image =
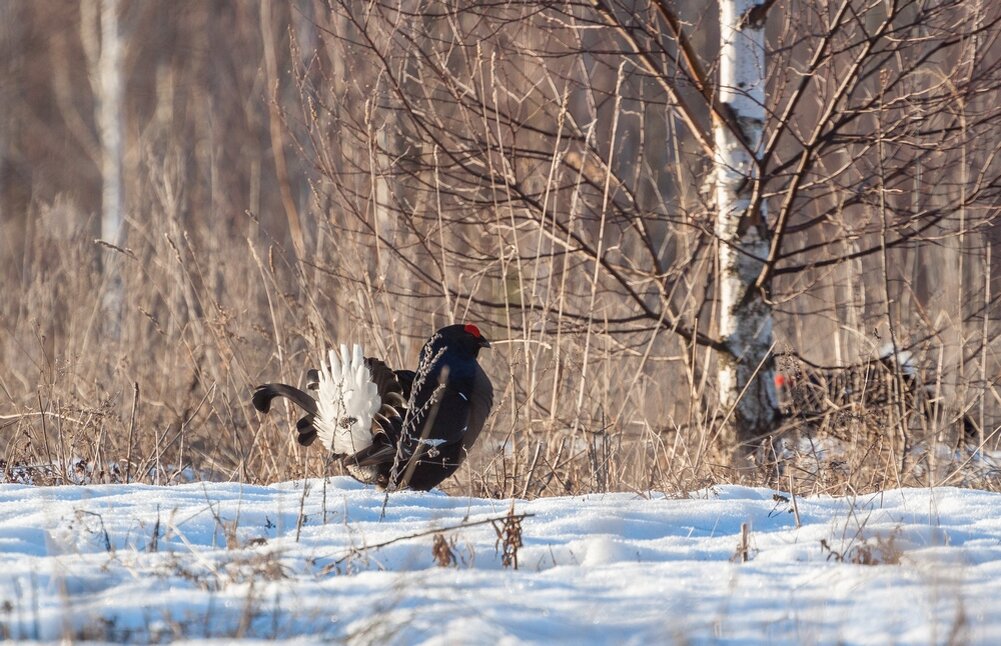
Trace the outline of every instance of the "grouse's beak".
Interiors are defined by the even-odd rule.
[[[490,348],[491,346],[490,342],[485,338],[483,337],[478,338],[479,343],[479,347],[484,348]]]

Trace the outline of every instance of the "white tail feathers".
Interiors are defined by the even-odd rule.
[[[371,375],[365,363],[361,346],[354,343],[349,354],[347,344],[340,344],[340,356],[332,349],[328,351],[328,361],[321,361],[318,369],[317,416],[314,422],[321,443],[334,454],[341,456],[352,455],[372,444],[371,426],[375,414],[379,411],[381,404],[376,384],[371,381]]]

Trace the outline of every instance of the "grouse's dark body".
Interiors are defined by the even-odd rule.
[[[890,415],[897,416],[902,409],[909,423],[936,426],[962,426],[960,438],[968,441],[979,438],[979,428],[966,412],[947,409],[941,400],[940,387],[932,380],[925,380],[912,351],[886,345],[875,358],[846,366],[827,368],[809,364],[795,354],[777,355],[780,370],[775,374],[775,384],[781,413],[785,417],[803,422],[809,427],[846,428],[847,421],[853,424],[864,415],[878,428],[889,424]]]
[[[363,358],[357,345],[350,354],[344,345],[340,357],[331,351],[328,362],[309,372],[307,388],[316,396],[279,382],[258,386],[251,401],[258,411],[267,413],[274,397],[286,397],[306,413],[296,424],[299,443],[308,447],[318,438],[344,464],[350,474],[360,481],[393,488],[430,489],[457,471],[481,431],[492,406],[493,394],[491,382],[477,362],[478,351],[490,344],[473,325],[453,325],[442,328],[422,347],[417,371],[393,370],[379,359]]]

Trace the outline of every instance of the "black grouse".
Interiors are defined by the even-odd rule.
[[[315,395],[282,383],[263,384],[256,389],[251,402],[258,411],[267,414],[275,397],[284,396],[306,412],[297,422],[298,442],[307,447],[317,439],[345,466],[350,475],[363,483],[376,484],[383,488],[429,490],[454,473],[463,461],[483,427],[492,406],[493,392],[491,382],[476,360],[480,349],[491,346],[475,325],[454,324],[440,329],[422,346],[417,371],[391,370],[382,360],[363,356],[362,347],[341,345],[339,354],[330,349],[327,360],[307,373],[307,388]]]

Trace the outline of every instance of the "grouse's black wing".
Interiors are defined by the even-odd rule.
[[[460,365],[456,362],[443,366],[436,380],[429,377],[412,401],[413,411],[413,440],[432,446],[460,444],[469,448],[482,429],[492,405],[493,395],[491,382],[480,366],[471,360]]]
[[[467,427],[463,434],[462,443],[464,450],[461,460],[465,458],[465,452],[470,449],[485,425],[493,404],[493,389],[489,378],[478,364],[469,396],[469,406]]]

